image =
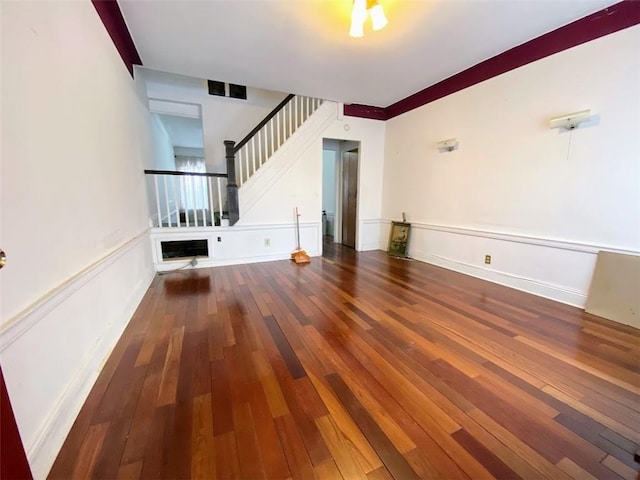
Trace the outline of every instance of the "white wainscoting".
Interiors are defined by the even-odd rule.
[[[602,250],[620,253],[638,255],[638,251],[607,245],[599,245],[477,229],[431,224],[411,221],[412,229],[408,252],[412,258],[558,301],[580,307],[585,304],[598,251]],[[391,220],[379,219],[381,249],[386,250]],[[488,254],[493,258],[490,265],[484,264],[484,257]],[[375,220],[366,220],[370,226]]]
[[[379,219],[364,219],[359,221],[358,239],[359,251],[382,250],[387,250],[387,245],[388,233],[390,223]],[[382,230],[386,229],[386,235],[384,235]]]
[[[154,273],[150,260],[149,232],[145,231],[66,281],[57,288],[0,327],[0,354],[3,371],[21,435],[34,478],[45,478],[102,367],[135,311],[152,280]]]
[[[208,227],[169,229],[153,229],[151,235],[151,247],[156,270],[160,272],[172,270],[188,265],[190,259],[162,261],[161,241],[204,239],[208,241],[209,253],[208,258],[198,258],[197,268],[201,268],[289,259],[292,252],[296,247],[296,223],[249,225],[236,225],[232,227]],[[300,226],[301,247],[312,257],[322,255],[322,245],[321,222],[302,222]]]

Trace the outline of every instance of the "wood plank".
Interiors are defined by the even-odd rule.
[[[637,480],[638,476],[638,468],[629,467],[629,466],[621,462],[616,458],[610,455],[608,455],[602,460],[602,464],[618,475],[622,478],[626,480]]]
[[[250,404],[252,419],[254,426],[266,477],[270,479],[287,479],[291,474],[287,465],[287,461],[283,453],[276,428],[269,407],[264,391],[259,383],[254,383],[251,389],[252,390]]]
[[[224,480],[241,478],[240,463],[237,442],[235,433],[232,431],[220,435],[216,435],[214,439],[216,456],[216,470],[217,478]]]
[[[252,352],[252,358],[257,375],[260,381],[270,408],[271,413],[274,418],[289,413],[289,409],[280,386],[273,371],[265,352],[261,350]]]
[[[339,470],[344,478],[366,480],[366,474],[361,468],[358,462],[349,453],[349,448],[344,437],[329,414],[327,416],[316,419],[318,427],[326,443]]]
[[[173,410],[171,406],[164,406],[155,409],[151,424],[151,428],[145,444],[145,449],[143,458],[143,462],[142,478],[149,479],[156,479],[164,477],[164,470],[168,455],[168,442],[165,441],[167,426],[173,419]]]
[[[479,460],[489,472],[497,478],[519,479],[521,477],[504,463],[488,449],[478,441],[464,429],[461,429],[450,435],[467,450],[475,458]]]
[[[209,393],[194,398],[193,407],[193,422],[191,446],[191,479],[209,479],[216,478],[215,445],[213,430],[212,405],[211,394]]]
[[[306,376],[306,373],[303,367],[277,322],[273,316],[264,317],[264,321],[270,333],[288,368],[292,378],[297,379]]]
[[[410,479],[418,479],[419,477],[399,451],[394,446],[375,421],[354,395],[339,375],[334,373],[326,377],[333,390],[365,436],[369,441],[378,455],[382,460],[389,471],[395,478]]]
[[[566,473],[576,480],[597,480],[595,477],[568,458],[565,457],[557,463],[558,467]]]
[[[318,480],[339,480],[343,479],[343,478],[334,461],[333,460],[329,460],[315,467],[314,470],[315,475]]]
[[[184,336],[184,326],[173,328],[169,342],[169,346],[166,355],[164,367],[162,372],[157,402],[157,406],[169,405],[175,403],[176,392],[177,392],[180,357],[182,350],[182,344]]]
[[[234,430],[231,396],[230,388],[228,380],[228,373],[223,359],[211,363],[212,386],[213,422],[214,435],[217,436]]]
[[[243,446],[238,451],[241,475],[245,478],[265,478],[264,469],[261,458],[260,451],[251,412],[249,403],[233,404],[233,416],[236,436],[238,444]]]
[[[79,451],[77,459],[71,477],[76,479],[89,478],[92,476],[96,460],[98,456],[110,424],[107,422],[90,426],[87,433],[85,441]]]
[[[291,414],[286,414],[278,417],[274,420],[281,444],[288,462],[290,470],[294,478],[306,479],[307,478],[314,478],[314,468],[307,452],[305,448],[303,440],[297,428],[295,420]],[[320,466],[332,460],[328,460],[319,464]]]
[[[372,447],[367,438],[366,433],[364,434],[351,416],[328,386],[323,383],[321,379],[310,373],[310,378],[328,410],[333,420],[354,451],[357,460],[360,466],[365,473],[370,472],[382,466],[381,460]]]
[[[142,461],[126,464],[122,464],[118,470],[116,477],[117,480],[137,480],[141,478],[143,463]]]

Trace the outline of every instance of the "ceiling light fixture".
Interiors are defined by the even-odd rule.
[[[382,7],[378,2],[378,0],[354,0],[351,18],[351,26],[349,35],[353,37],[362,37],[364,33],[364,24],[367,18],[367,13],[370,13],[372,21],[372,27],[375,31],[380,30],[386,26],[388,22]]]

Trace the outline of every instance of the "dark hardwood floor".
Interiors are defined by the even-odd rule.
[[[639,464],[633,460],[640,433],[640,331],[602,319],[574,308],[415,261],[391,259],[382,252],[359,253],[333,245],[323,257],[303,266],[287,261],[199,270],[157,276],[102,372],[52,468],[50,478],[90,478],[391,479],[440,478],[451,479],[600,479],[637,478]]]

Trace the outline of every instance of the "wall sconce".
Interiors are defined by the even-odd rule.
[[[386,26],[388,22],[381,5],[378,2],[378,0],[354,0],[351,18],[351,26],[349,34],[352,37],[362,37],[364,33],[363,27],[368,13],[371,15],[372,23],[372,27],[374,31],[380,30]]]
[[[458,148],[459,143],[456,138],[452,138],[452,139],[445,140],[440,142],[438,142],[437,146],[439,151],[442,152],[450,152]]]
[[[573,113],[560,117],[552,118],[549,122],[550,129],[561,128],[568,130],[572,130],[576,128],[581,124],[590,121],[592,117],[590,108],[586,110]]]

